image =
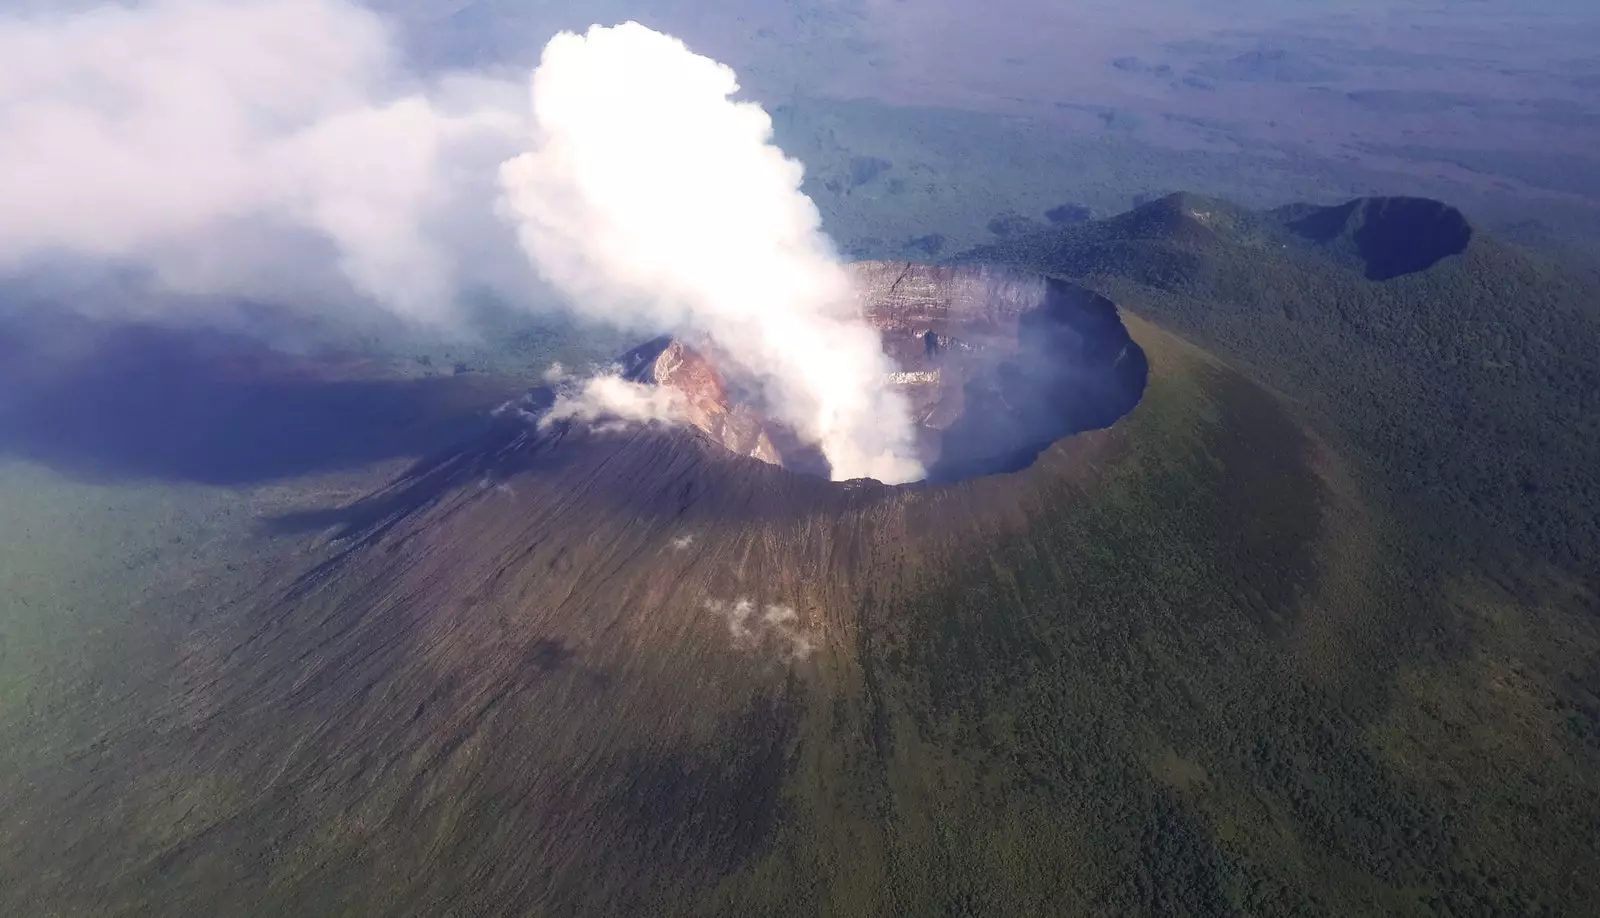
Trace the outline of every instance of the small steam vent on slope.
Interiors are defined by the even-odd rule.
[[[900,262],[865,262],[848,265],[863,318],[880,334],[889,367],[881,383],[909,405],[914,429],[913,456],[933,483],[1024,469],[1048,446],[1069,434],[1106,427],[1132,409],[1142,394],[1147,372],[1144,353],[1130,338],[1111,301],[1065,282],[992,266],[934,266]],[[653,401],[672,405],[672,416],[656,419],[685,421],[731,452],[803,473],[830,476],[830,465],[821,451],[763,408],[760,385],[740,371],[740,355],[724,355],[708,339],[691,343],[665,335],[634,348],[619,360],[624,380],[665,391]]]

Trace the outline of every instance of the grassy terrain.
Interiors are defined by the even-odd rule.
[[[105,731],[105,720],[122,709],[127,693],[162,678],[174,648],[195,630],[203,616],[216,614],[255,585],[241,573],[262,550],[260,518],[309,501],[352,499],[396,470],[394,464],[356,472],[327,474],[286,484],[268,483],[240,490],[185,483],[83,482],[34,465],[15,461],[0,465],[0,498],[7,510],[0,534],[8,549],[0,556],[0,765],[9,789],[24,766],[54,760],[76,744]],[[174,599],[199,586],[209,599],[196,609]]]
[[[783,830],[766,859],[734,883],[757,911],[895,914],[1567,914],[1589,899],[1596,852],[1585,839],[1600,808],[1592,667],[1598,640],[1595,599],[1554,574],[1547,582],[1492,583],[1423,565],[1404,548],[1408,536],[1369,509],[1339,459],[1292,419],[1277,400],[1160,331],[1134,324],[1154,373],[1142,406],[1116,429],[1116,458],[1105,457],[1093,478],[1049,484],[1031,525],[876,584],[843,667],[851,677],[796,741]]]

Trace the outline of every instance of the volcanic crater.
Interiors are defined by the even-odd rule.
[[[948,266],[876,261],[849,265],[864,317],[877,329],[896,368],[887,383],[903,392],[911,406],[916,435],[916,455],[932,484],[1021,470],[1053,443],[1074,433],[1106,427],[1133,409],[1143,392],[1148,369],[1144,353],[1131,339],[1110,299],[1057,279],[995,266]],[[669,387],[681,392],[687,421],[728,451],[803,473],[828,477],[830,469],[819,451],[763,412],[752,387],[741,383],[736,369],[707,350],[663,336],[636,347],[620,358],[624,374],[631,381]]]

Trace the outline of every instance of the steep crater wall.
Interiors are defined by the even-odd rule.
[[[1021,470],[1055,441],[1075,433],[1108,426],[1136,406],[1148,376],[1145,355],[1129,336],[1112,302],[1084,288],[1034,274],[990,266],[938,266],[901,262],[861,262],[850,265],[864,316],[879,332],[896,369],[886,382],[907,396],[916,426],[917,453],[933,483]],[[727,450],[807,474],[829,474],[822,456],[738,393],[751,391],[723,369],[725,360],[665,337],[642,345],[621,358],[630,379],[676,388],[685,395],[690,422]]]
[[[852,264],[865,316],[882,334],[885,349],[900,369],[895,380],[911,401],[919,435],[919,454],[933,483],[1020,470],[1056,441],[1075,433],[1106,427],[1133,409],[1144,391],[1148,369],[1144,353],[1130,338],[1111,300],[1061,280],[994,266],[935,266],[887,261]]]
[[[1459,210],[1436,200],[1410,197],[1359,198],[1338,206],[1314,208],[1292,207],[1280,211],[1292,231],[1330,250],[1335,257],[1360,269],[1369,280],[1384,281],[1426,270],[1446,258],[1465,252],[1474,235],[1472,225]]]

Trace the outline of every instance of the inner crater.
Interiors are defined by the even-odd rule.
[[[1148,372],[1144,352],[1131,340],[1112,301],[1082,287],[1041,275],[993,266],[946,266],[874,261],[849,264],[863,315],[881,333],[884,349],[897,367],[886,382],[908,397],[916,424],[917,454],[931,482],[946,482],[1025,469],[1050,445],[1071,434],[1109,426],[1138,404]],[[682,393],[689,421],[729,451],[804,473],[828,476],[829,466],[818,450],[762,414],[758,395],[742,388],[731,374],[720,372],[717,360],[681,341],[664,337],[646,343],[622,356],[624,375],[635,381],[671,387]]]

